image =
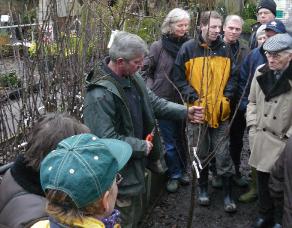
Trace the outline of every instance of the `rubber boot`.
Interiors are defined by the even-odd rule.
[[[201,176],[198,180],[199,184],[198,191],[198,204],[202,206],[206,206],[210,205],[210,201],[208,193],[208,167],[206,167],[201,171],[200,176]]]
[[[209,165],[209,169],[212,174],[212,179],[211,183],[213,188],[221,189],[222,187],[222,181],[221,177],[217,175],[216,162],[216,158],[214,157],[211,161]]]
[[[250,184],[250,188],[249,191],[243,194],[239,197],[239,201],[243,203],[247,203],[255,201],[257,198],[257,192],[256,175],[256,171],[253,167],[252,169],[252,176]]]
[[[239,165],[235,165],[235,172],[236,172],[232,179],[236,186],[237,185],[239,187],[246,187],[248,186],[248,182],[246,178],[243,176],[241,174],[239,170]]]
[[[221,189],[223,184],[222,185],[222,180],[221,176],[215,175],[217,176],[213,176],[212,178],[212,182],[210,183],[212,183],[212,187],[214,188]]]
[[[228,177],[222,176],[223,191],[224,195],[224,211],[228,213],[231,213],[236,212],[237,207],[232,197],[232,176]]]

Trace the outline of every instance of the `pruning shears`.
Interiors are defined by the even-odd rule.
[[[155,127],[154,127],[151,132],[152,133],[150,133],[147,135],[145,140],[151,142],[152,142],[154,137],[155,131]]]

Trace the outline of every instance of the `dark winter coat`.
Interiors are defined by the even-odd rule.
[[[237,80],[237,87],[239,87],[240,73],[241,73],[240,69],[244,61],[248,54],[249,54],[250,50],[243,42],[244,41],[240,40],[236,43],[238,44],[238,48],[234,56],[232,55],[232,60],[234,67],[235,76]],[[235,89],[235,94],[234,101],[237,103],[240,97],[240,94],[239,89]]]
[[[244,94],[240,103],[239,109],[245,113],[248,102],[248,97],[250,90],[251,83],[255,73],[257,67],[267,62],[267,60],[262,47],[258,47],[258,48],[253,49],[245,58],[242,64],[241,64],[239,81],[238,84],[238,91],[240,98],[244,92]]]
[[[21,164],[17,163],[19,164],[14,164],[14,166],[6,172],[2,180],[0,187],[0,227],[18,228],[29,227],[38,221],[47,219],[48,217],[45,211],[46,199],[43,194],[40,186],[39,179],[39,175],[35,173]]]
[[[178,103],[181,102],[178,93],[175,88],[173,83],[171,81],[170,77],[170,73],[174,64],[175,59],[164,49],[162,43],[161,39],[154,42],[150,47],[149,56],[147,59],[146,65],[147,71],[145,76],[147,86],[158,96],[167,100]]]
[[[285,149],[277,161],[272,169],[270,179],[270,186],[269,184],[271,195],[275,200],[275,202],[279,202],[284,203],[277,206],[283,207],[283,215],[282,224],[283,228],[290,228],[292,223],[292,171],[291,167],[292,161],[292,138],[290,138],[286,145]]]
[[[262,24],[258,22],[254,24],[251,27],[252,32],[250,36],[249,43],[249,47],[251,50],[257,47],[258,45],[256,37],[256,33],[258,29],[261,25]]]
[[[145,139],[146,135],[149,134],[155,125],[155,118],[161,118],[173,120],[184,119],[187,115],[187,110],[185,106],[170,102],[155,95],[151,90],[147,88],[142,78],[139,74],[133,75],[130,79],[137,89],[141,93],[143,116],[143,122],[145,137],[141,139],[134,136],[134,129],[131,115],[123,94],[116,85],[117,81],[109,74],[105,72],[104,67],[107,67],[105,62],[99,62],[87,79],[88,89],[85,99],[84,119],[85,123],[91,130],[96,135],[103,138],[113,138],[125,141],[132,146],[133,153],[131,158],[121,172],[124,178],[119,187],[119,195],[135,196],[145,191],[145,182],[144,178],[145,172],[145,164],[147,147]],[[157,160],[161,156],[163,149],[159,135],[156,131],[153,142],[154,147],[150,154],[150,159]],[[119,87],[122,85],[118,83]]]

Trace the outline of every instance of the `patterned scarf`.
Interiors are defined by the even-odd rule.
[[[115,208],[111,215],[101,220],[105,225],[106,228],[113,228],[117,222],[118,218],[119,220],[120,212],[116,209]]]

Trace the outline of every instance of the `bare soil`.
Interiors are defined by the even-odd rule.
[[[236,186],[233,187],[233,195],[237,205],[237,212],[233,214],[228,214],[223,211],[223,190],[211,188],[211,182],[209,185],[209,192],[211,199],[211,205],[207,207],[199,206],[196,201],[194,205],[193,224],[193,228],[247,228],[251,227],[257,215],[257,204],[256,202],[245,204],[238,202],[238,197],[249,189],[247,188],[240,188]],[[141,227],[146,228],[172,228],[187,227],[189,210],[191,201],[191,185],[187,186],[181,186],[177,193],[168,193],[164,191],[161,198],[153,209],[149,211],[142,222]],[[249,155],[247,139],[245,135],[245,143],[242,153],[242,159],[241,169],[243,174],[248,178],[250,172],[250,168],[247,163]]]

